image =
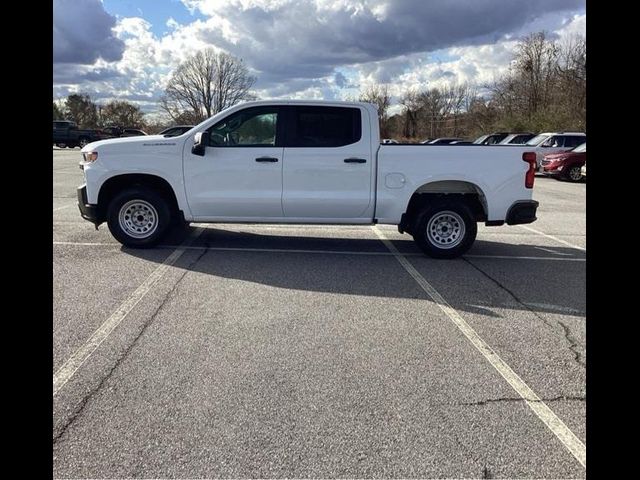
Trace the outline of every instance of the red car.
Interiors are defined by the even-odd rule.
[[[542,161],[542,173],[548,176],[553,176],[574,182],[582,181],[581,167],[586,163],[586,142],[571,150],[563,152],[545,155]]]

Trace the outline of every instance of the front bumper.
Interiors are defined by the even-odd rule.
[[[526,224],[534,222],[537,218],[536,213],[539,202],[531,200],[516,201],[509,209],[506,219],[506,223],[509,225]]]
[[[93,223],[97,227],[101,222],[99,218],[98,213],[97,205],[93,205],[88,203],[87,198],[86,185],[83,185],[77,188],[78,205],[80,212],[82,218]]]
[[[563,174],[564,167],[565,166],[561,164],[557,164],[549,163],[550,164],[542,165],[541,168],[540,172],[547,176],[559,176]]]

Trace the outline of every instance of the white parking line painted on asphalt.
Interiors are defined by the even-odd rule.
[[[472,255],[466,254],[462,257],[467,258],[479,258],[502,259],[532,260],[559,261],[565,261],[584,262],[587,260],[584,258],[570,258],[548,257],[526,256],[495,255]]]
[[[122,247],[121,243],[111,242],[113,243],[101,242],[75,242],[57,241],[53,241],[53,245],[79,246],[103,246]],[[186,248],[188,247],[183,247]]]
[[[549,249],[537,246],[534,247],[534,248],[547,252],[557,255],[562,256],[570,256],[571,254],[559,252]]]
[[[584,444],[540,398],[509,366],[478,334],[462,317],[413,266],[396,248],[386,237],[383,232],[374,226],[373,229],[380,239],[403,267],[438,306],[455,326],[460,330],[471,343],[511,386],[525,402],[529,407],[556,436],[582,466],[586,468],[586,448]]]
[[[78,205],[75,203],[72,204],[59,207],[53,209],[53,212],[55,212],[59,210],[65,209],[70,207]]]
[[[183,254],[186,250],[186,245],[175,249],[163,263],[155,269],[139,287],[128,297],[75,353],[67,360],[53,376],[53,395],[55,396],[58,392],[110,334],[126,317],[129,313]],[[198,237],[205,229],[197,228],[185,242],[187,245]]]
[[[167,245],[160,245],[155,248],[164,249],[169,249],[180,248],[196,250],[240,252],[286,253],[301,254],[301,253],[318,254],[359,255],[388,256],[395,256],[390,252],[345,251],[327,250],[284,249],[260,248],[226,247],[183,246]],[[464,257],[473,258],[507,259],[526,260],[565,261],[585,262],[586,258],[569,258],[547,257],[525,256],[493,255],[464,255]],[[71,246],[100,246],[121,247],[120,243],[94,242],[76,242],[54,241],[52,245]],[[419,252],[407,252],[402,255],[423,257],[425,255]]]
[[[561,239],[532,228],[524,225],[518,225],[519,227],[537,234],[553,240],[557,242],[575,249],[587,252],[586,251],[586,248],[581,247],[573,244]]]

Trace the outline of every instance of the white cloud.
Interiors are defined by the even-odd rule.
[[[122,42],[124,50],[120,59],[108,62],[98,57],[92,65],[64,67],[54,64],[54,92],[62,93],[73,89],[97,93],[101,99],[122,98],[138,101],[150,110],[162,91],[171,71],[189,54],[206,47],[227,51],[242,58],[258,78],[255,89],[261,98],[343,98],[348,95],[357,95],[357,89],[375,82],[386,82],[392,86],[392,94],[398,98],[405,89],[464,82],[484,84],[507,70],[517,40],[530,32],[544,29],[561,37],[573,33],[584,33],[585,18],[584,0],[491,0],[407,0],[403,2],[388,0],[182,0],[183,4],[202,17],[180,25],[173,17],[165,21],[169,31],[160,36],[154,35],[148,21],[139,17],[120,18],[113,30],[116,40]]]

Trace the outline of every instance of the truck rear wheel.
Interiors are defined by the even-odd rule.
[[[416,218],[413,234],[414,240],[421,250],[430,257],[446,259],[455,258],[465,253],[471,246],[475,240],[477,233],[477,224],[469,207],[461,200],[437,200],[430,204],[426,205]]]
[[[115,195],[108,205],[107,216],[107,222],[110,232],[119,242],[128,247],[141,248],[154,246],[162,239],[171,223],[170,209],[167,201],[159,194],[153,190],[143,187],[134,187],[125,190]]]

